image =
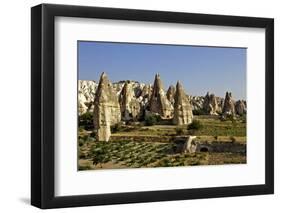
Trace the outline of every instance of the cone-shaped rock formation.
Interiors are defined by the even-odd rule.
[[[226,92],[226,95],[224,100],[223,109],[222,111],[223,115],[235,115],[235,111],[234,102],[232,99],[232,95],[231,92]]]
[[[127,121],[128,120],[137,120],[140,116],[141,107],[140,102],[136,99],[134,91],[131,83],[126,81],[121,92],[119,96],[119,100],[121,112],[121,116],[123,120]]]
[[[150,100],[149,111],[153,112],[151,113],[156,113],[160,115],[163,119],[168,119],[172,117],[173,113],[173,107],[171,103],[168,100],[165,93],[159,74],[156,74],[155,78],[152,92]]]
[[[241,115],[245,114],[246,112],[246,105],[244,101],[240,100],[238,100],[237,102],[236,100],[235,107],[236,114]]]
[[[166,95],[168,100],[173,104],[174,104],[174,98],[176,89],[175,88],[172,84],[168,89]]]
[[[96,131],[97,131],[96,136],[97,141],[108,141],[111,135],[110,126],[115,124],[119,122],[121,119],[120,106],[118,100],[117,95],[106,75],[105,73],[102,73],[97,90],[96,91],[94,103],[94,127]]]
[[[208,91],[204,99],[203,108],[206,113],[212,115],[217,115],[217,113],[219,110],[219,109],[218,105],[217,100],[214,94],[209,94],[209,93]]]
[[[173,122],[175,125],[179,125],[188,124],[192,122],[193,117],[192,108],[190,103],[186,95],[182,86],[179,82],[177,82],[175,95],[174,112]]]

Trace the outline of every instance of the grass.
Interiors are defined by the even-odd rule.
[[[193,134],[198,136],[202,135],[219,136],[240,136],[238,137],[246,136],[246,124],[241,120],[234,122],[228,120],[226,121],[222,121],[216,117],[208,116],[195,116],[195,120],[200,122],[200,128],[196,129],[191,129],[187,130],[187,125],[180,126],[168,125],[141,126],[136,127],[132,128],[125,128],[118,132],[116,132],[112,135],[144,135],[142,136],[149,135],[157,135],[170,136],[178,134],[176,133],[185,134]]]

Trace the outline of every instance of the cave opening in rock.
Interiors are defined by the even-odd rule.
[[[206,147],[202,147],[201,149],[200,147],[200,152],[209,152],[208,148]]]

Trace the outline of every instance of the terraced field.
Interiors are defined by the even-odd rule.
[[[210,143],[214,142],[244,144],[246,143],[246,123],[241,120],[229,121],[222,121],[216,117],[212,116],[198,116],[194,118],[198,120],[202,123],[202,128],[196,130],[187,128],[187,126],[161,125],[145,126],[140,124],[134,125],[128,125],[113,133],[110,142],[96,142],[90,131],[86,131],[82,129],[79,130],[78,170],[100,169],[129,168],[158,167],[183,166],[206,165],[237,164],[246,163],[246,153],[218,152],[176,153],[176,145],[171,139],[176,136],[183,135],[197,135],[196,140]]]

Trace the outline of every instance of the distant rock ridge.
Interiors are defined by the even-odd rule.
[[[80,115],[86,112],[93,112],[94,104],[93,106],[95,94],[98,85],[95,81],[89,80],[78,80],[78,101],[79,115]],[[147,105],[150,99],[152,92],[153,87],[149,84],[140,83],[135,81],[128,81],[130,82],[135,93],[136,98],[139,103],[143,106]],[[189,97],[192,108],[192,110],[203,110],[205,111],[204,107],[204,103],[206,95],[204,96],[198,96],[186,95]],[[126,81],[121,81],[116,83],[112,83],[112,85],[118,96],[118,98]],[[224,102],[224,98],[215,96],[218,107],[218,111],[221,112],[223,108]],[[247,105],[245,100],[239,100],[234,101],[235,105],[236,105],[238,101],[241,101],[245,107],[244,111],[246,111]],[[166,93],[167,98],[172,104],[172,98],[171,100],[172,95],[168,95],[170,86]],[[238,104],[237,107],[235,106],[235,113],[239,115],[242,113],[238,113]],[[208,112],[205,113],[208,114]]]
[[[162,119],[172,120],[175,125],[185,125],[191,123],[193,118],[193,111],[195,111],[209,115],[229,115],[240,116],[246,113],[247,109],[247,104],[245,100],[233,101],[231,92],[226,92],[225,98],[218,97],[208,92],[205,96],[193,96],[186,94],[182,85],[178,81],[176,87],[172,85],[165,91],[159,74],[156,74],[153,85],[141,83],[137,81],[128,80],[120,81],[116,83],[111,83],[105,73],[102,73],[99,82],[83,80],[78,80],[78,112],[80,116],[86,112],[93,113],[94,120],[93,121],[98,141],[108,141],[111,134],[110,127],[122,121],[139,121],[152,114],[156,114],[160,115]]]
[[[95,81],[79,80],[78,83],[78,98],[79,110],[79,114],[83,114],[89,111],[92,112],[93,112],[93,105],[95,97],[95,93],[98,85]]]

